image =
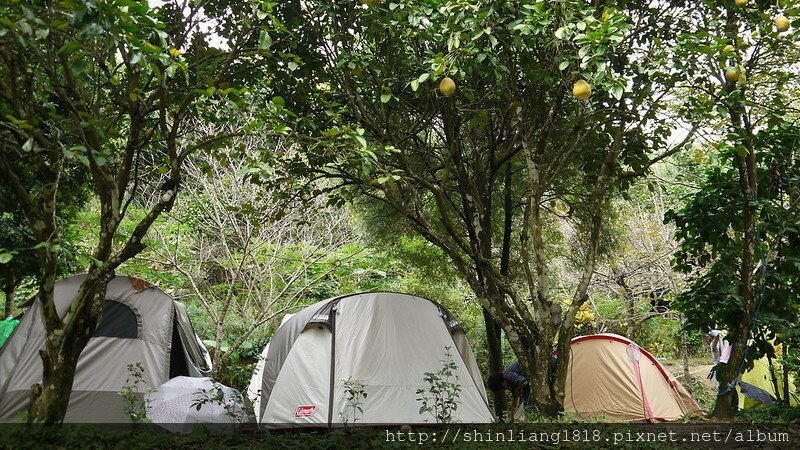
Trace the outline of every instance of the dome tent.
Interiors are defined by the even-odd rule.
[[[771,363],[767,355],[757,360],[753,361],[753,366],[742,374],[737,389],[739,397],[739,407],[746,409],[770,405],[784,395],[783,372]],[[788,382],[789,399],[781,399],[791,406],[798,406],[800,402],[800,396],[795,389],[793,377],[789,373]]]
[[[588,419],[607,418],[622,422],[656,422],[677,420],[700,411],[700,407],[692,397],[654,356],[631,340],[615,334],[598,334],[573,338],[570,347],[570,360],[565,387],[564,411]]]
[[[135,389],[140,396],[149,388],[154,388],[177,376],[207,376],[212,369],[208,353],[194,332],[184,306],[159,289],[137,278],[117,275],[109,282],[102,316],[94,333],[79,357],[65,422],[94,423],[126,423],[131,420],[125,411],[125,399],[119,394],[131,385],[127,380],[132,377],[127,366],[138,363],[143,366],[142,381]],[[24,314],[19,325],[0,351],[0,422],[16,421],[28,409],[30,386],[42,380],[42,365],[39,353],[44,344],[45,332],[40,316],[39,299],[33,299],[29,308]],[[54,288],[55,305],[59,315],[64,313],[87,275],[75,275],[56,282]]]
[[[453,383],[460,385],[459,404],[453,416],[454,422],[475,423],[492,421],[480,373],[462,327],[444,307],[427,299],[399,293],[374,292],[349,295],[329,299],[305,308],[289,319],[279,328],[269,344],[262,377],[253,381],[261,387],[250,386],[249,392],[258,392],[260,403],[257,414],[259,422],[271,427],[333,427],[349,421],[349,425],[372,424],[406,424],[434,422],[435,418],[420,411],[417,390],[429,387],[424,374],[441,370],[448,347],[455,367]],[[348,407],[347,390],[355,382],[366,395],[357,417],[346,417]]]
[[[267,343],[259,356],[254,373],[251,377],[249,385],[246,393],[253,406],[253,407],[257,422],[260,408],[262,380],[264,373],[264,367],[265,367],[269,352],[269,343]],[[283,326],[289,319],[296,314],[288,313],[283,318],[280,325]]]

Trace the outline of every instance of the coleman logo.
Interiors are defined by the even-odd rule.
[[[297,407],[294,415],[296,418],[309,417],[315,413],[316,407],[315,405],[302,405]]]

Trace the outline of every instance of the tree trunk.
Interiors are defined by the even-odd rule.
[[[3,292],[5,296],[5,301],[4,318],[12,317],[14,310],[14,303],[15,291],[16,285],[7,285],[3,287]]]
[[[626,273],[622,270],[615,268],[612,271],[616,283],[622,290],[622,296],[625,302],[626,312],[626,335],[630,340],[635,341],[636,328],[635,311],[635,298],[631,289],[627,284],[626,277]]]
[[[787,342],[783,346],[783,354],[781,359],[783,363],[782,368],[783,397],[788,405],[791,405],[791,399],[789,385],[789,372],[788,368],[785,363],[790,353],[790,347]]]
[[[69,404],[77,363],[82,352],[95,330],[102,311],[107,285],[113,276],[113,271],[92,282],[87,280],[79,289],[70,305],[78,309],[72,312],[72,320],[66,317],[58,321],[58,327],[48,327],[48,322],[52,323],[53,317],[45,320],[45,315],[50,315],[54,309],[43,315],[47,336],[44,348],[40,352],[43,368],[42,383],[31,386],[31,390],[28,421],[51,424],[63,422]],[[53,292],[51,287],[48,295],[40,295],[40,302],[53,302]],[[94,275],[91,270],[86,278],[90,278]],[[42,310],[48,310],[44,304]]]
[[[561,403],[555,394],[551,381],[551,377],[547,376],[549,370],[550,360],[553,350],[553,344],[556,340],[556,333],[557,329],[554,327],[548,327],[544,329],[536,346],[536,352],[534,356],[537,370],[537,375],[531,388],[531,394],[533,402],[541,414],[547,417],[556,417],[561,408]]]
[[[720,393],[724,392],[730,383],[739,376],[739,370],[744,355],[744,351],[750,326],[750,318],[748,314],[746,319],[742,319],[731,333],[733,337],[731,344],[732,346],[731,353],[728,364],[725,365],[722,378],[720,382]],[[712,412],[712,417],[726,419],[731,418],[733,414],[732,402],[733,396],[738,395],[735,388],[725,395],[717,397],[714,408]],[[739,336],[744,336],[744,338],[739,338]]]
[[[500,325],[484,307],[483,313],[486,330],[489,368],[491,373],[502,373],[504,370]],[[502,419],[507,409],[507,399],[504,391],[493,392],[495,414],[498,420]]]
[[[683,382],[691,394],[692,388],[691,381],[690,377],[688,355],[687,333],[684,329],[681,333],[681,355],[683,363]]]
[[[770,380],[773,385],[774,390],[776,394],[777,400],[788,400],[788,397],[784,396],[779,384],[777,378],[775,371],[775,365],[773,360],[771,356],[767,354],[768,365],[768,369],[770,376]]]
[[[222,349],[222,345],[223,323],[217,323],[215,333],[215,345],[211,354],[212,366],[215,373],[221,368],[221,361],[223,353]]]
[[[48,336],[45,346],[46,350],[40,350],[40,354],[43,364],[43,377],[42,384],[36,384],[31,387],[31,392],[28,421],[51,424],[63,422],[67,411],[80,349],[76,350],[74,345],[70,345],[58,336],[63,335],[59,333]]]
[[[627,337],[632,341],[636,342],[636,331],[635,308],[635,299],[630,293],[626,291],[625,296],[626,307],[627,313]]]
[[[757,236],[756,229],[758,217],[758,184],[756,174],[756,163],[753,127],[744,104],[744,88],[739,88],[735,82],[728,82],[723,90],[732,100],[725,105],[730,117],[730,124],[741,140],[740,144],[746,150],[746,154],[737,154],[735,158],[738,170],[740,191],[743,197],[742,209],[743,217],[742,223],[743,237],[739,275],[738,295],[742,303],[739,320],[735,321],[733,333],[729,333],[732,349],[729,361],[723,373],[721,389],[726,389],[729,384],[738,377],[758,300],[758,290],[753,284],[756,265]],[[717,418],[731,418],[733,411],[731,405],[732,395],[737,395],[735,389],[732,392],[717,398],[712,415]],[[734,39],[738,31],[737,16],[729,9],[727,19],[726,34]]]

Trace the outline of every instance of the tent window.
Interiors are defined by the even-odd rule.
[[[131,308],[124,304],[116,301],[106,300],[103,310],[101,319],[93,337],[109,337],[134,339],[138,337],[138,323],[137,316]]]

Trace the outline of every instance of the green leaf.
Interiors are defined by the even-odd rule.
[[[621,99],[624,92],[624,88],[621,86],[614,86],[612,89],[612,94],[617,100]]]
[[[88,69],[88,62],[84,59],[83,58],[74,62],[71,67],[71,70],[74,75],[79,75],[87,71]]]
[[[30,138],[23,144],[22,149],[22,150],[26,152],[30,152],[33,148],[33,140],[34,139]]]
[[[67,54],[72,53],[80,49],[82,47],[81,46],[78,42],[74,41],[70,41],[66,43],[59,49],[58,53],[60,54],[65,53]]]
[[[32,29],[28,22],[24,20],[18,22],[18,25],[21,31],[26,34],[31,34],[33,30]]]
[[[380,99],[382,103],[387,103],[391,98],[392,97],[391,94],[385,94],[381,95]]]
[[[419,86],[419,81],[417,80],[412,80],[410,84],[411,84],[412,91],[417,91]]]
[[[560,69],[558,70],[563,70],[567,68],[569,66],[569,62],[568,61],[564,61],[560,63],[558,68]]]
[[[268,50],[271,46],[273,42],[272,38],[266,30],[262,30],[260,33],[259,38],[259,48],[263,50]]]
[[[14,254],[7,252],[3,252],[5,253],[0,253],[0,264],[5,264],[9,262],[13,259]]]

